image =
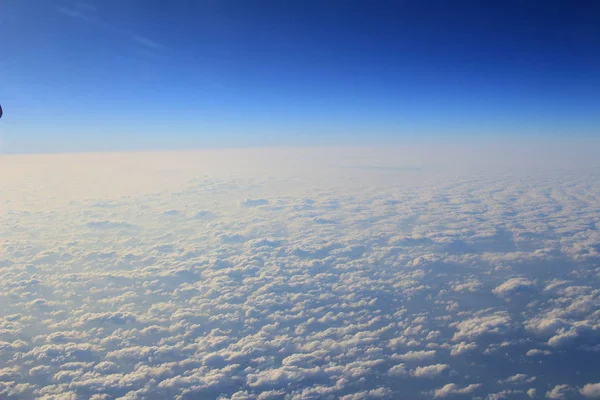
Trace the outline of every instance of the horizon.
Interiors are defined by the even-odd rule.
[[[231,146],[202,146],[198,145],[194,146],[166,147],[161,144],[156,146],[148,145],[144,146],[140,145],[129,147],[107,147],[99,146],[87,148],[64,146],[60,148],[36,148],[32,146],[25,151],[11,150],[2,145],[3,131],[0,126],[0,156],[39,155],[98,154],[117,154],[190,152],[240,150],[318,150],[322,149],[333,150],[350,150],[354,149],[383,150],[414,148],[421,149],[437,149],[442,148],[459,150],[468,148],[493,150],[499,155],[506,151],[513,151],[519,149],[549,151],[566,148],[584,152],[593,151],[592,147],[600,144],[600,137],[573,137],[566,136],[560,137],[534,136],[496,137],[492,139],[477,137],[470,138],[462,137],[458,139],[454,137],[444,136],[412,138],[400,138],[396,141],[384,143],[378,142],[334,143],[278,144],[258,144]]]

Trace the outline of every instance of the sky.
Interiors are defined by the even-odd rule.
[[[600,3],[593,1],[374,1],[170,1],[140,0],[75,2],[71,1],[5,0],[0,5],[0,35],[3,39],[3,56],[0,65],[0,100],[5,112],[0,129],[3,152],[28,153],[144,149],[176,149],[214,147],[243,147],[400,144],[408,142],[463,142],[505,140],[589,140],[600,133],[600,24]]]

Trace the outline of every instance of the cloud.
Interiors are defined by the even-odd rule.
[[[254,207],[263,206],[269,204],[269,201],[266,199],[246,199],[242,201],[241,200],[240,205],[244,207]]]
[[[418,367],[412,372],[412,376],[423,378],[433,378],[439,375],[446,370],[449,369],[449,365],[445,364],[437,364],[433,365]]]
[[[502,384],[528,384],[533,382],[537,379],[534,377],[530,376],[526,374],[518,373],[509,377],[504,380],[500,380],[499,383]]]
[[[255,374],[249,374],[247,378],[247,384],[251,387],[269,387],[278,386],[276,387],[286,386],[292,382],[300,382],[304,380],[318,377],[324,373],[322,369],[317,367],[313,368],[301,368],[293,366],[288,366],[284,367],[265,370]]]
[[[181,211],[173,209],[171,210],[163,211],[162,214],[163,216],[170,217],[180,216],[181,215]]]
[[[523,391],[517,390],[503,390],[503,391],[495,393],[488,394],[486,397],[486,400],[499,400],[504,399],[513,398],[517,396],[521,397],[523,395]]]
[[[164,46],[146,37],[138,35],[133,35],[132,38],[133,41],[151,49],[157,50],[158,49],[162,49],[165,47]]]
[[[475,343],[460,342],[460,343],[453,345],[452,345],[450,354],[453,356],[458,356],[472,350],[476,349],[479,346]]]
[[[485,334],[500,334],[506,332],[510,327],[511,319],[509,314],[503,311],[499,311],[471,318],[458,322],[452,324],[457,330],[453,337],[454,340],[474,339]]]
[[[79,10],[75,8],[63,7],[58,7],[57,9],[59,13],[60,13],[69,17],[80,18],[84,19],[86,15]]]
[[[598,184],[592,176],[493,171],[432,172],[431,168],[408,170],[355,169],[353,177],[335,166],[369,157],[367,151],[344,161],[338,153],[310,151],[314,165],[308,165],[306,153],[278,149],[211,152],[45,156],[38,159],[7,159],[7,172],[27,174],[27,179],[11,179],[0,173],[5,211],[0,214],[0,298],[4,308],[0,320],[0,398],[157,398],[306,399],[433,398],[454,397],[500,399],[538,396],[595,397],[595,371],[581,368],[582,360],[592,359],[599,349],[600,277],[593,254],[600,241],[596,231]],[[80,171],[95,170],[93,183]],[[86,15],[103,11],[79,10]]]
[[[531,349],[526,352],[526,356],[531,357],[539,356],[544,355],[551,355],[552,353],[551,351],[547,350],[533,349]]]
[[[212,212],[205,210],[200,210],[202,211],[197,211],[192,217],[193,219],[204,220],[211,220],[216,218],[217,216]]]
[[[468,395],[472,393],[476,390],[482,385],[478,384],[471,384],[464,387],[460,387],[453,383],[449,383],[438,389],[434,390],[434,398],[444,398],[453,395]]]
[[[562,330],[557,334],[555,335],[548,340],[548,345],[552,347],[563,347],[567,346],[573,342],[579,337],[578,333],[574,330],[570,330],[566,331]]]
[[[97,229],[101,230],[108,229],[134,229],[137,227],[134,225],[126,222],[118,221],[91,221],[86,223],[86,227],[93,229]]]
[[[459,292],[463,292],[467,291],[470,292],[475,292],[479,290],[483,285],[480,281],[471,279],[472,280],[466,281],[468,282],[455,283],[453,287],[453,290]]]
[[[522,293],[527,291],[533,288],[535,284],[531,281],[525,278],[512,278],[498,286],[493,290],[493,293],[501,297],[508,297],[518,293]]]
[[[421,361],[433,358],[436,356],[436,350],[430,350],[428,351],[424,350],[419,351],[410,351],[404,354],[394,355],[394,359],[406,361]]]
[[[107,17],[103,15],[97,7],[89,3],[83,2],[74,2],[67,6],[57,6],[56,9],[58,13],[66,17],[84,21],[88,24],[102,30],[118,34],[126,38],[132,43],[141,47],[155,52],[165,49],[165,46],[151,39],[132,30],[126,29],[115,24],[109,21]]]
[[[587,398],[596,399],[600,398],[600,383],[590,383],[592,384],[587,384],[582,387],[579,391],[582,396]]]
[[[570,386],[566,384],[561,384],[553,387],[550,391],[546,392],[545,397],[547,398],[560,400],[569,398],[573,393],[574,389]]]
[[[388,370],[388,374],[392,376],[403,376],[408,374],[408,372],[404,364],[397,364],[399,365],[395,365]]]

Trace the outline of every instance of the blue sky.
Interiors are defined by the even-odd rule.
[[[362,144],[381,145],[426,140],[454,142],[522,138],[533,140],[587,138],[600,134],[600,4],[594,1],[496,2],[462,1],[245,1],[143,0],[74,2],[62,1],[6,0],[0,7],[0,35],[3,39],[3,57],[0,66],[0,100],[5,112],[1,128],[5,152],[39,152],[177,148]]]

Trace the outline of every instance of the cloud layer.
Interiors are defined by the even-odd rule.
[[[481,398],[600,398],[597,358],[600,347],[600,233],[600,174],[577,171],[492,169],[454,170],[424,166],[417,168],[370,168],[374,159],[335,159],[321,152],[258,153],[248,150],[206,154],[46,156],[5,160],[17,171],[3,177],[0,239],[0,397],[20,399],[318,399]],[[347,168],[352,161],[362,168]]]

